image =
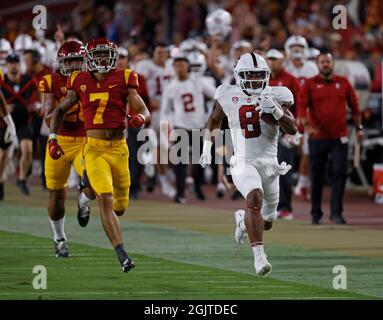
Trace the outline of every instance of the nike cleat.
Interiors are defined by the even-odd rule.
[[[60,258],[60,257],[64,258],[68,258],[69,256],[69,251],[68,242],[64,239],[60,239],[54,242],[55,249],[55,252],[56,258]]]
[[[126,259],[122,264],[122,271],[126,273],[128,272],[135,267],[134,261],[130,258]]]
[[[261,276],[265,276],[269,274],[271,272],[272,268],[271,264],[269,262],[265,253],[263,251],[262,253],[256,254],[254,257],[254,267],[257,275]]]
[[[237,210],[235,213],[236,230],[235,231],[235,239],[238,244],[243,244],[247,236],[246,230],[244,230],[241,228],[240,227],[241,222],[245,223],[244,222],[245,212],[244,210]]]
[[[78,209],[77,214],[77,219],[80,226],[83,227],[87,226],[88,223],[90,218],[90,201],[82,201],[81,198],[82,193],[80,192],[79,192],[77,200]]]

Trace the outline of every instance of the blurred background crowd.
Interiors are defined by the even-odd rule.
[[[356,70],[351,81],[357,91],[367,93],[367,96],[360,95],[363,124],[366,129],[362,158],[364,171],[351,172],[351,180],[356,184],[368,185],[372,183],[373,164],[383,162],[383,149],[382,100],[383,0],[220,0],[144,0],[140,1],[126,0],[55,0],[38,2],[47,8],[47,29],[43,32],[34,30],[31,25],[34,15],[31,8],[35,3],[30,1],[2,0],[0,12],[0,38],[6,38],[16,51],[16,43],[22,41],[18,36],[28,34],[39,44],[38,49],[43,63],[53,69],[57,68],[55,61],[57,49],[65,39],[76,38],[85,42],[98,37],[105,37],[129,51],[129,63],[132,68],[139,62],[152,57],[156,44],[162,43],[172,49],[179,47],[183,40],[194,37],[206,44],[206,55],[210,67],[209,58],[224,54],[233,62],[233,46],[244,39],[250,43],[253,50],[263,55],[272,48],[284,51],[284,46],[288,37],[294,34],[304,36],[310,48],[327,49],[331,51],[335,60],[361,63],[367,71],[367,76],[360,80]],[[226,41],[220,42],[219,51],[213,38],[207,32],[205,21],[207,16],[217,8],[225,8],[232,16],[232,30]],[[344,5],[347,9],[347,28],[335,30],[332,22],[336,14],[332,12],[335,5]],[[31,74],[33,66],[32,60],[24,71]],[[221,81],[211,69],[217,86]],[[352,69],[353,64],[343,64],[344,68]],[[353,70],[343,70],[345,75],[352,74]],[[43,73],[43,69],[39,68],[35,73]]]

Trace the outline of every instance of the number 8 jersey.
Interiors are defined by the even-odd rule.
[[[91,72],[76,71],[72,73],[67,82],[67,90],[71,90],[75,91],[81,102],[82,106],[85,128],[85,130],[92,129],[105,129],[126,128],[126,118],[127,112],[126,107],[127,103],[128,89],[131,88],[137,89],[138,85],[138,78],[136,73],[129,69],[123,70],[113,70],[107,73],[104,79],[99,81],[95,78]]]
[[[265,158],[277,158],[277,152],[279,129],[279,125],[272,125],[265,122],[259,117],[259,112],[255,110],[259,95],[254,95],[250,96],[246,94],[236,85],[223,84],[216,89],[214,99],[218,101],[227,117],[233,143],[235,157],[250,159]],[[272,87],[268,86],[261,93],[270,95],[281,105],[286,104],[290,106],[294,103],[293,95],[288,88],[281,86]]]

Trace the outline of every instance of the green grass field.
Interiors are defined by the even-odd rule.
[[[95,204],[89,225],[84,229],[78,226],[75,216],[74,194],[70,193],[66,218],[66,232],[70,242],[71,257],[67,259],[55,259],[53,252],[53,243],[45,206],[47,194],[34,190],[32,198],[21,197],[15,189],[11,187],[7,190],[7,202],[0,203],[0,299],[379,299],[383,298],[383,256],[381,230],[364,230],[346,226],[325,226],[313,227],[301,221],[278,222],[274,229],[266,235],[267,251],[274,270],[269,278],[258,278],[253,271],[252,253],[247,244],[242,247],[235,244],[233,237],[234,225],[232,212],[227,210],[206,209],[190,205],[186,206],[142,200],[132,202],[129,212],[121,220],[126,246],[136,263],[136,268],[126,275],[121,271],[114,252],[111,248],[101,226]],[[333,276],[332,270],[335,265],[343,265],[347,268],[348,290],[333,290],[332,285]],[[44,265],[47,269],[47,290],[36,290],[31,286],[34,275],[31,271],[35,265]]]

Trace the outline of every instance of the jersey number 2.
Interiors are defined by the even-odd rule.
[[[102,92],[100,93],[90,93],[89,97],[89,101],[92,101],[99,100],[99,104],[96,111],[95,115],[93,119],[93,124],[103,124],[103,114],[105,110],[109,97],[109,93],[107,92]]]
[[[242,131],[243,136],[247,139],[248,138],[253,138],[258,137],[261,133],[261,129],[259,119],[259,112],[255,110],[255,106],[251,105],[245,105],[240,107],[239,112],[239,118],[240,124]]]
[[[195,107],[193,101],[194,103],[193,95],[190,93],[186,93],[181,96],[184,104],[184,111],[187,112],[191,112],[195,111]]]

